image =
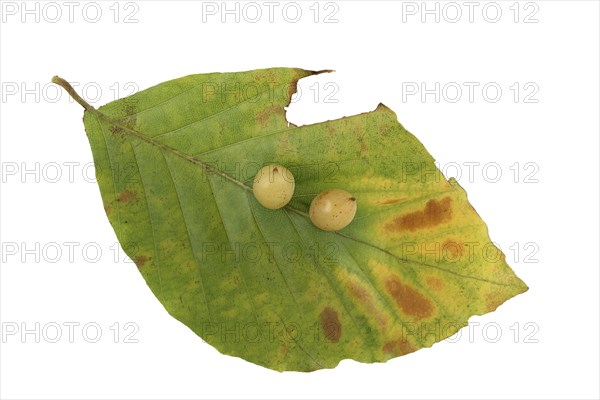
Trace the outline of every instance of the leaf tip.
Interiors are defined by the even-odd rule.
[[[377,105],[376,110],[392,112],[393,114],[393,111],[391,109],[381,102]]]
[[[530,288],[529,287],[525,282],[521,280],[520,285],[520,292],[517,294],[522,294],[528,291],[529,291]]]

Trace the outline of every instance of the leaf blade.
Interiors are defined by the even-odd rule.
[[[84,122],[97,167],[98,182],[108,216],[122,245],[133,241],[137,249],[125,249],[167,311],[223,353],[238,356],[276,370],[310,370],[334,367],[344,357],[364,362],[382,361],[432,345],[465,326],[470,316],[488,312],[528,287],[509,269],[500,250],[492,261],[470,247],[491,243],[485,226],[456,182],[443,177],[423,145],[397,122],[396,114],[381,104],[374,111],[333,121],[299,127],[288,126],[284,112],[299,79],[316,73],[295,69],[270,69],[239,73],[194,75],[174,80],[84,113]],[[339,233],[321,232],[309,223],[306,214],[312,196],[324,189],[342,186],[357,197],[359,208],[355,222]],[[290,206],[278,211],[263,210],[250,193],[252,169],[274,161],[295,168],[297,191]],[[269,83],[255,100],[230,91],[260,81]],[[272,244],[295,244],[300,257],[296,259],[272,248]],[[418,331],[417,324],[445,327],[444,332],[429,334]],[[258,259],[247,251],[265,251]],[[407,242],[418,249],[407,254]],[[312,167],[327,169],[311,174]],[[273,89],[286,89],[274,97]],[[210,101],[206,88],[213,90]]]

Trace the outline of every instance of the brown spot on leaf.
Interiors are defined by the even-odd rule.
[[[365,156],[365,155],[368,151],[368,147],[365,141],[364,134],[360,133],[357,133],[357,140],[358,138],[360,156]],[[362,128],[357,131],[362,132]]]
[[[442,243],[442,253],[446,261],[455,261],[461,258],[464,253],[465,248],[463,243],[458,241],[452,240],[447,240]]]
[[[117,125],[111,125],[109,129],[111,133],[115,134],[116,135],[120,135],[123,131],[122,127],[121,127]]]
[[[329,307],[325,307],[320,314],[320,323],[326,338],[331,342],[336,343],[338,342],[341,336],[341,324],[339,320],[337,312],[333,308]]]
[[[388,324],[388,320],[376,306],[370,293],[363,287],[358,283],[351,280],[348,285],[348,289],[351,294],[358,302],[362,304],[368,313],[373,316],[383,331],[387,330]]]
[[[113,209],[111,205],[106,205],[105,203],[104,207],[104,211],[105,209],[106,214],[109,214]]]
[[[445,287],[445,283],[441,278],[433,276],[428,276],[430,277],[425,278],[425,282],[426,282],[428,286],[437,291],[441,290]]]
[[[362,302],[367,302],[371,300],[371,298],[370,294],[368,294],[366,290],[358,284],[354,282],[351,282],[348,287],[349,290],[352,296],[356,299]]]
[[[289,86],[288,87],[288,91],[287,95],[291,100],[291,98],[297,91],[298,80],[294,80],[296,81],[291,82]]]
[[[134,262],[138,268],[141,268],[149,259],[150,258],[144,255],[139,256],[135,257]]]
[[[488,310],[488,312],[494,311],[502,304],[503,304],[506,299],[503,297],[501,293],[497,292],[490,292],[485,296],[486,300],[486,306]]]
[[[136,125],[137,121],[138,105],[138,98],[123,98],[124,103],[122,108],[124,116],[117,121],[121,125],[129,129],[134,129]]]
[[[125,192],[121,192],[117,197],[115,201],[128,203],[134,201],[136,198],[136,193],[132,191],[123,191]]]
[[[284,116],[284,110],[282,106],[276,105],[272,105],[261,110],[256,113],[256,121],[263,127],[267,127],[270,117],[274,115],[279,115]]]
[[[135,129],[137,116],[133,115],[125,118],[120,121],[120,123],[129,129]]]
[[[401,282],[397,277],[391,277],[386,282],[386,288],[388,292],[395,300],[398,306],[404,313],[413,317],[418,320],[428,317],[433,313],[433,304],[416,290],[410,286]]]
[[[130,116],[137,113],[138,108],[137,99],[134,99],[130,98],[128,99],[124,99],[123,110],[126,116]]]
[[[441,200],[432,199],[427,202],[424,210],[412,212],[407,214],[396,217],[392,222],[386,224],[385,228],[389,231],[397,232],[398,231],[414,231],[419,229],[430,228],[449,221],[452,217],[452,211],[451,206],[452,200],[450,197],[446,197]]]
[[[327,136],[331,139],[335,137],[336,133],[335,129],[334,129],[332,124],[328,123],[326,126],[326,130]]]
[[[417,351],[412,344],[408,342],[404,337],[400,339],[388,342],[383,346],[383,351],[390,354],[396,355],[396,356],[408,354]]]

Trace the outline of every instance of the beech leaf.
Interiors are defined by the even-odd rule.
[[[444,177],[423,145],[398,122],[394,112],[382,104],[370,112],[306,126],[295,126],[286,120],[286,111],[299,79],[323,72],[284,68],[274,68],[243,72],[196,74],[169,81],[95,109],[83,100],[63,78],[52,78],[84,107],[84,124],[93,154],[97,179],[106,213],[122,247],[137,266],[146,283],[168,312],[219,351],[274,370],[310,371],[334,367],[345,358],[367,363],[382,362],[435,344],[466,326],[470,317],[487,313],[528,288],[506,264],[504,255],[490,240],[487,228],[456,181]],[[358,208],[354,222],[337,232],[324,232],[313,225],[308,217],[309,204],[319,192],[336,187],[355,196]],[[295,174],[295,193],[289,205],[275,211],[262,207],[252,195],[252,181],[259,168],[272,163],[283,165]]]

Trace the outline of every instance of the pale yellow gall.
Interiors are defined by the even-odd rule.
[[[356,198],[346,191],[339,189],[332,189],[320,193],[312,202],[309,211],[309,216],[313,224],[319,228],[326,231],[336,231],[342,229],[350,224],[354,218],[357,210],[357,205]]]
[[[257,173],[254,179],[252,188],[254,196],[260,204],[269,209],[278,209],[283,207],[289,202],[293,195],[295,186],[295,181],[291,172],[286,168],[280,165],[268,165],[261,168]]]

